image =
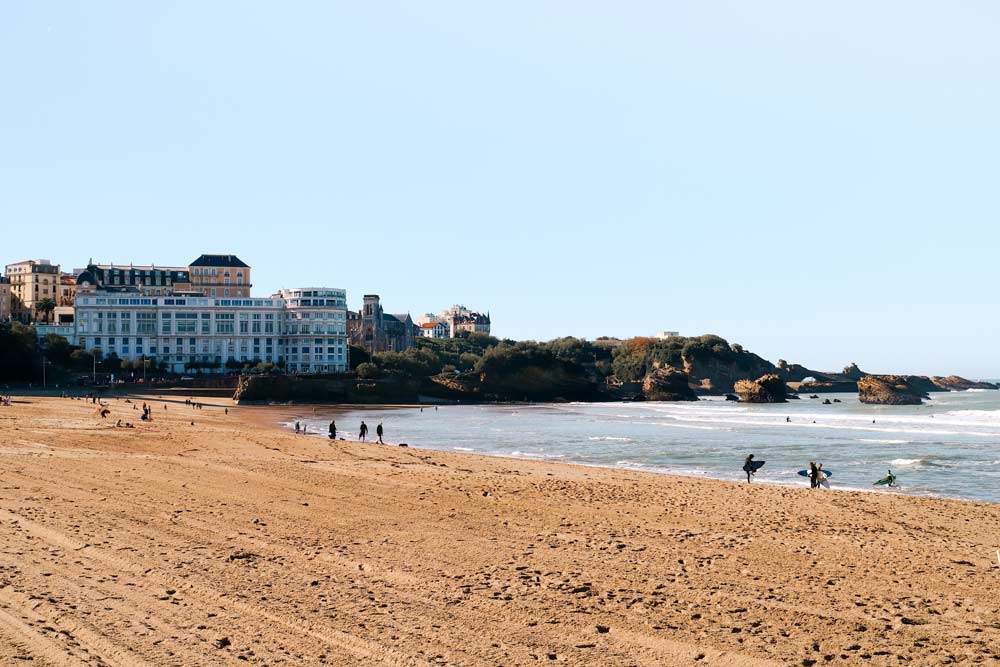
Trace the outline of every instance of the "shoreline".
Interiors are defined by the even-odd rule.
[[[154,421],[119,430],[113,420],[138,415],[128,404],[112,401],[109,421],[96,417],[91,403],[38,397],[0,410],[0,539],[0,664],[31,658],[38,664],[85,662],[98,656],[108,662],[373,664],[698,664],[721,665],[840,664],[894,665],[1000,660],[1000,607],[995,598],[1000,506],[980,502],[875,493],[823,494],[801,489],[455,452],[299,437],[276,426],[262,429],[248,409],[221,402],[204,411],[136,396],[154,405]]]
[[[603,470],[626,471],[647,475],[676,477],[747,485],[738,477],[726,477],[641,466],[632,466],[583,462],[567,458],[554,458],[527,454],[519,456],[474,450],[428,446],[406,442],[407,447],[414,450],[486,457],[512,461],[530,461],[545,464],[581,466]],[[940,499],[1000,506],[1000,502],[929,492],[906,492],[905,487],[889,488],[868,488],[857,486],[841,486],[834,482],[829,489],[816,489],[816,493],[831,492],[888,495],[918,498]],[[300,437],[292,428],[276,420],[284,419],[290,422],[305,416],[290,409],[295,406],[244,406],[250,408],[267,408],[268,418],[260,417],[253,421],[264,427]],[[421,407],[390,404],[345,406],[339,405],[325,405],[324,414],[337,416],[346,413]],[[811,490],[806,482],[784,481],[773,479],[755,479],[751,485],[763,485],[782,488]],[[372,441],[362,442],[353,438],[338,437],[337,441],[360,446],[372,445],[388,447],[398,446],[399,442],[380,445]],[[328,435],[316,430],[303,436],[329,442]],[[808,428],[822,426],[807,423]]]

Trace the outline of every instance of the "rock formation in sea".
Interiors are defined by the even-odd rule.
[[[778,374],[770,373],[762,376],[755,380],[742,379],[735,382],[734,389],[741,401],[751,403],[776,403],[787,402],[787,388],[783,379]]]
[[[889,405],[918,405],[922,403],[922,399],[929,397],[916,376],[884,375],[864,375],[858,381],[859,400],[863,403]]]
[[[936,386],[945,391],[963,391],[971,389],[977,389],[996,390],[999,388],[997,384],[981,381],[972,381],[956,375],[950,375],[945,377],[939,376],[931,376],[930,381]]]
[[[642,388],[643,394],[647,400],[656,401],[697,401],[698,397],[689,384],[689,376],[682,371],[669,366],[658,368],[647,374],[643,381]]]

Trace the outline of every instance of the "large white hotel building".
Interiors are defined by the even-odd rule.
[[[288,371],[309,373],[342,372],[348,369],[346,290],[326,288],[300,288],[280,291],[268,298],[220,298],[206,296],[202,293],[177,291],[166,295],[132,290],[124,291],[100,290],[79,292],[75,302],[75,322],[71,325],[38,327],[40,337],[46,333],[58,333],[85,350],[98,349],[106,357],[113,354],[122,359],[134,360],[144,358],[165,363],[171,372],[182,373],[196,368],[206,371],[222,371],[228,361],[242,364],[260,362],[285,363]]]

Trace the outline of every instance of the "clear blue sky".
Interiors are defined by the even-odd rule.
[[[234,252],[254,267],[255,292],[309,285],[346,287],[353,307],[364,292],[380,292],[387,310],[418,313],[459,303],[493,312],[496,334],[516,338],[650,334],[663,329],[717,333],[763,355],[830,369],[856,360],[865,370],[1000,375],[997,294],[1000,125],[1000,6],[993,2],[532,2],[7,2],[0,7],[0,262],[42,256],[72,268],[88,260],[183,265],[203,252]]]

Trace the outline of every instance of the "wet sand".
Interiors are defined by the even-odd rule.
[[[151,401],[155,421],[143,424],[131,404],[113,400],[108,421],[83,401],[32,397],[0,410],[0,665],[205,664],[483,664],[693,665],[994,663],[1000,659],[1000,506],[904,496],[760,486],[302,437],[270,427],[277,410],[243,407],[193,409],[181,403]],[[136,429],[114,428],[117,418],[134,422]]]

